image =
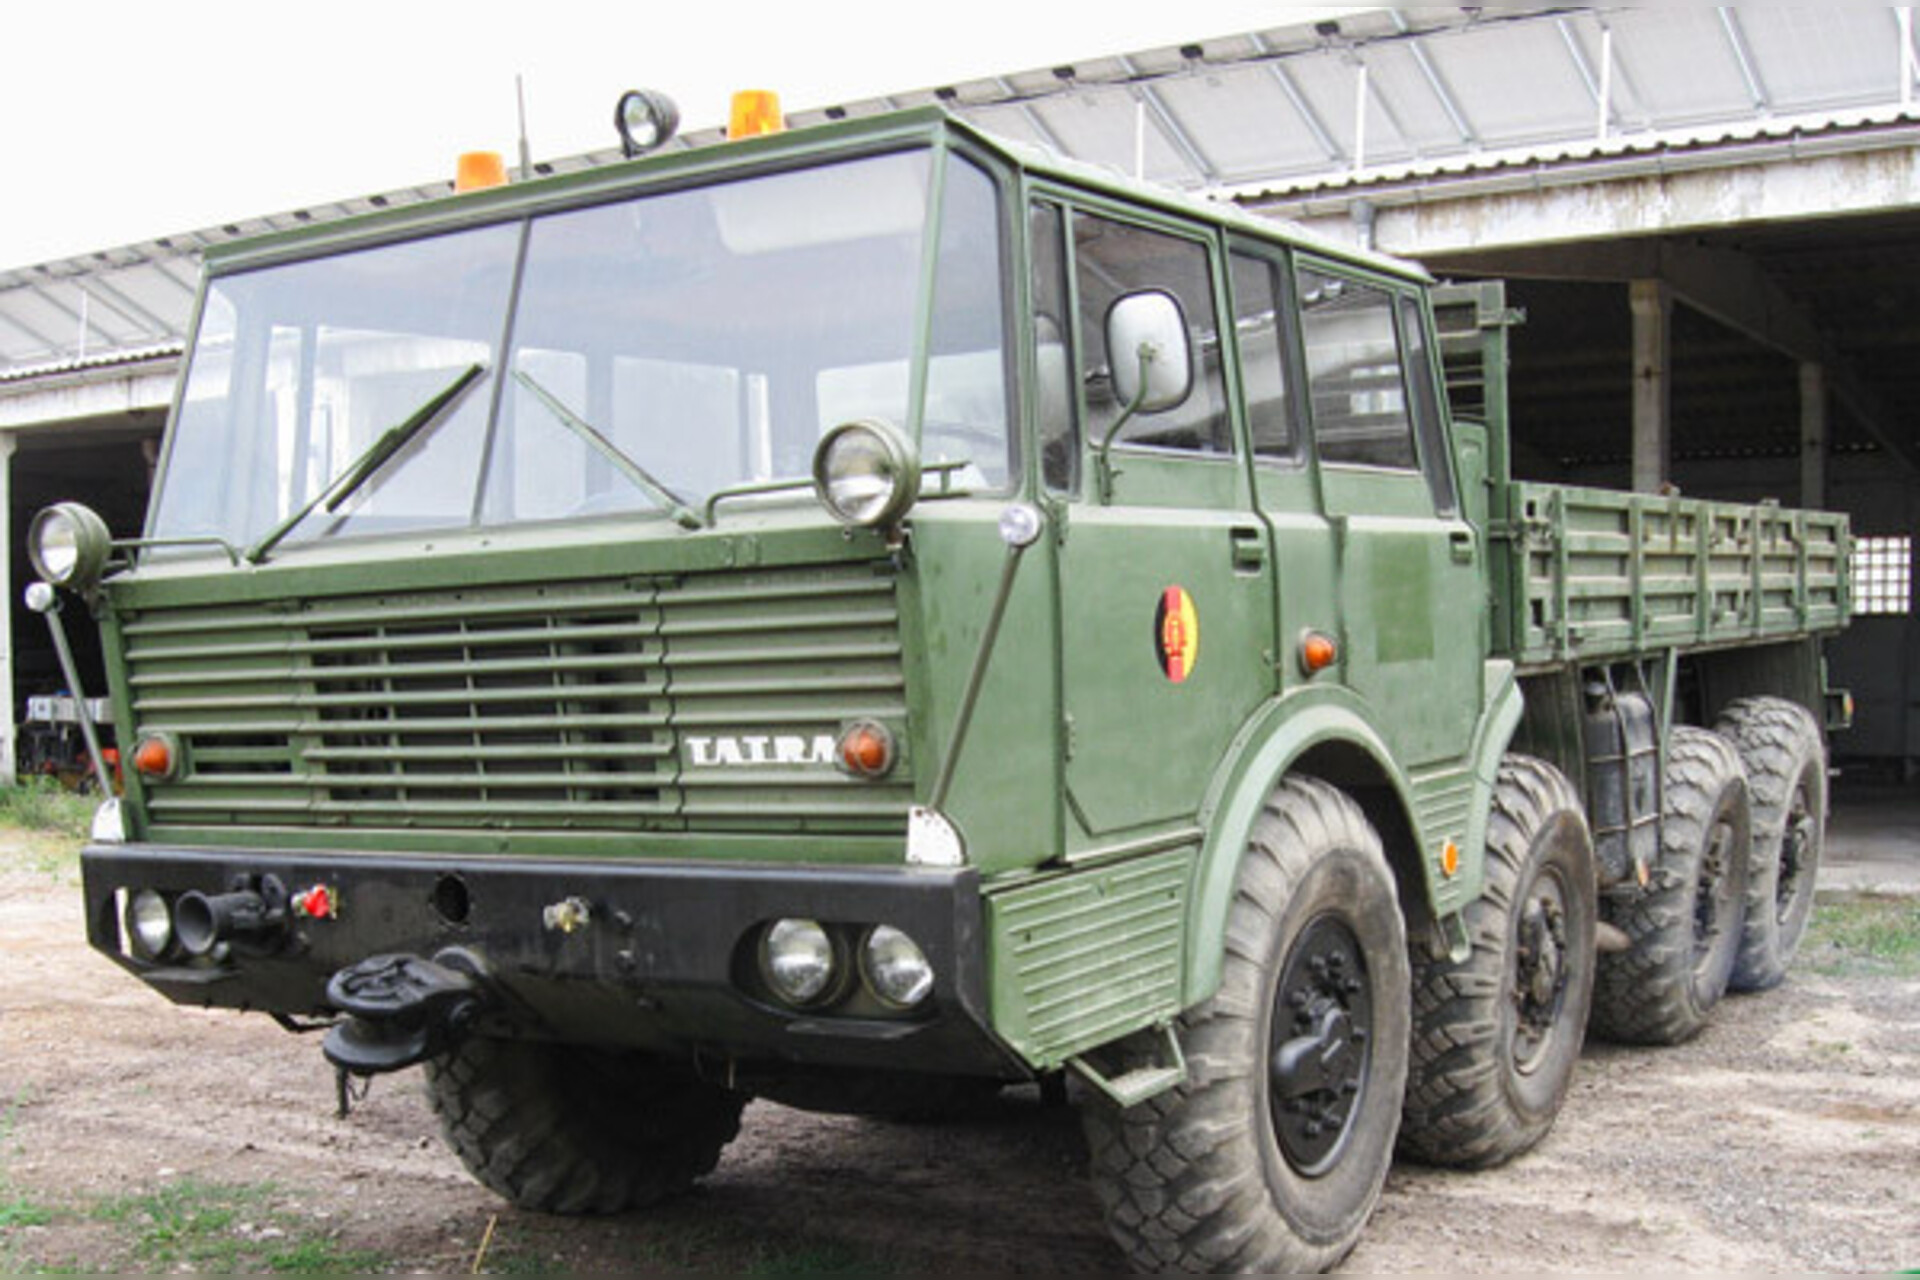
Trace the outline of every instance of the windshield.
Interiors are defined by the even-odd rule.
[[[919,434],[925,461],[959,463],[958,484],[977,491],[1005,488],[1010,478],[1004,315],[995,191],[985,173],[956,158],[936,183],[934,153],[920,150],[670,192],[219,277],[210,284],[149,530],[154,538],[217,537],[237,547],[364,534],[645,513],[684,523],[715,492],[808,475],[814,446],[826,429],[854,417],[880,417]],[[924,362],[915,346],[929,305]],[[466,374],[458,396],[431,407]]]

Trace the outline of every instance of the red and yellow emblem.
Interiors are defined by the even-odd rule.
[[[1192,598],[1183,588],[1176,585],[1165,589],[1157,606],[1155,618],[1156,646],[1160,665],[1167,678],[1174,683],[1181,683],[1190,676],[1197,661],[1200,637],[1199,617]]]

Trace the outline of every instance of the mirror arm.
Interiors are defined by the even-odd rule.
[[[1138,346],[1140,372],[1138,389],[1122,412],[1109,427],[1095,448],[1096,491],[1099,503],[1104,506],[1111,504],[1113,479],[1116,473],[1111,465],[1110,452],[1114,440],[1119,432],[1139,411],[1146,400],[1150,389],[1149,371],[1158,352],[1152,343],[1143,341]]]

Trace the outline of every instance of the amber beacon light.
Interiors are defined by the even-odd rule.
[[[735,140],[785,131],[785,123],[781,112],[778,94],[768,90],[740,90],[732,96],[728,137]]]
[[[458,158],[456,167],[455,192],[477,191],[506,185],[508,180],[504,160],[500,153],[488,151],[463,152]]]

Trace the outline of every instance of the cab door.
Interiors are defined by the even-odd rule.
[[[1448,462],[1424,315],[1414,288],[1340,266],[1307,260],[1297,265],[1296,284],[1312,429],[1324,510],[1333,537],[1343,679],[1368,702],[1374,720],[1402,766],[1442,765],[1465,756],[1480,711],[1486,651],[1484,581],[1475,532],[1461,514]]]
[[[1220,263],[1211,236],[1197,229],[1065,199],[1039,201],[1032,214],[1043,478],[1063,517],[1057,569],[1061,620],[1061,690],[1067,734],[1068,851],[1192,823],[1200,798],[1237,729],[1273,689],[1273,608],[1270,535],[1254,506],[1222,367]],[[1179,305],[1191,378],[1184,396],[1171,406],[1129,414],[1115,383],[1114,362],[1137,354],[1108,351],[1107,319],[1125,299],[1148,291],[1166,294]]]

